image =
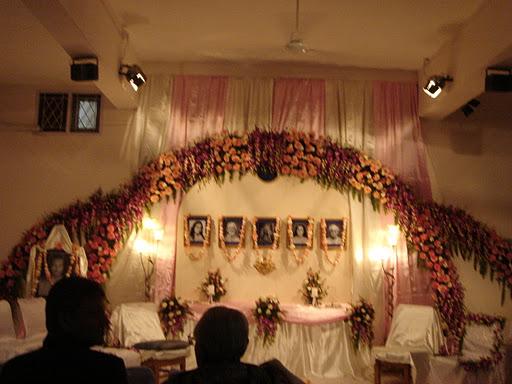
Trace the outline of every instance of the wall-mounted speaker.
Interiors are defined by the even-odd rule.
[[[82,57],[73,59],[70,70],[71,74],[71,80],[76,81],[93,81],[98,80],[99,76],[98,67],[98,59],[95,57]]]
[[[512,92],[512,68],[489,68],[486,70],[485,89],[486,92]]]

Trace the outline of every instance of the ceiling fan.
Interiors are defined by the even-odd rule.
[[[295,26],[295,30],[293,31],[289,40],[285,47],[288,51],[299,54],[304,54],[311,51],[304,43],[303,39],[300,36],[299,22],[300,0],[296,0]]]

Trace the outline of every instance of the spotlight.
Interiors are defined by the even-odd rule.
[[[119,72],[119,74],[125,76],[134,90],[136,91],[145,83],[147,78],[139,66],[135,65],[121,65]]]
[[[432,76],[428,81],[426,85],[423,87],[423,91],[429,96],[432,98],[437,98],[442,91],[446,83],[446,82],[450,82],[453,81],[453,78],[449,76]]]
[[[472,99],[462,107],[461,110],[465,116],[466,117],[467,117],[474,112],[474,111],[480,104],[479,100],[475,99]]]

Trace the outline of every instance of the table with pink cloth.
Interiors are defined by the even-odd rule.
[[[313,381],[321,379],[357,379],[364,383],[363,377],[370,383],[371,370],[369,349],[363,348],[356,352],[352,345],[350,327],[346,321],[350,306],[343,303],[332,306],[316,307],[297,304],[282,303],[280,307],[284,314],[282,323],[278,330],[275,341],[271,346],[264,346],[256,334],[254,317],[252,313],[255,306],[255,302],[224,302],[211,304],[203,302],[193,302],[190,307],[194,315],[194,320],[187,322],[185,333],[192,333],[194,325],[204,312],[211,307],[220,305],[236,309],[245,314],[249,321],[250,327],[250,342],[242,360],[250,363],[259,364],[276,357],[298,376],[309,379]],[[187,363],[187,367],[191,368],[196,366],[195,359],[192,355]]]

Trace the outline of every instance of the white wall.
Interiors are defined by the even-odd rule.
[[[430,168],[435,200],[441,203],[463,208],[477,219],[496,229],[499,234],[507,238],[512,238],[512,200],[509,195],[512,190],[512,131],[510,127],[512,112],[509,108],[512,99],[509,95],[485,94],[480,98],[481,104],[467,119],[459,110],[443,121],[423,121],[422,126],[430,161]],[[472,263],[455,259],[466,291],[466,304],[470,310],[502,314],[512,321],[512,301],[508,293],[505,305],[501,306],[501,291],[498,285],[490,282],[489,278],[483,279],[473,268]]]
[[[101,113],[100,134],[80,133],[41,133],[36,131],[36,113],[35,109],[37,94],[34,90],[24,87],[4,88],[0,95],[0,204],[1,208],[0,221],[0,260],[6,259],[13,246],[21,240],[22,234],[45,215],[68,205],[76,199],[85,199],[100,187],[107,192],[130,178],[129,163],[121,158],[121,146],[131,111],[109,109],[106,102]]]
[[[277,295],[282,302],[290,302],[303,303],[299,291],[309,267],[320,271],[329,288],[328,296],[324,302],[351,302],[352,270],[351,252],[343,251],[339,265],[333,266],[326,261],[319,247],[319,223],[321,218],[349,218],[348,198],[334,190],[325,190],[311,181],[301,183],[297,178],[280,177],[269,183],[263,182],[253,175],[247,175],[240,181],[226,182],[222,186],[212,183],[202,186],[197,185],[183,198],[178,225],[178,238],[176,274],[176,284],[177,294],[183,297],[198,299],[203,299],[197,288],[209,269],[219,268],[224,277],[228,278],[228,293],[225,300],[254,300],[263,295]],[[229,263],[218,245],[218,217],[223,216],[244,216],[252,221],[255,215],[262,217],[277,217],[281,219],[280,232],[281,236],[279,249],[271,252],[277,270],[267,275],[259,274],[253,266],[256,259],[252,243],[251,225],[247,224],[245,247],[235,261]],[[212,242],[207,254],[197,261],[193,261],[186,255],[183,238],[183,217],[188,214],[195,215],[211,215],[213,221],[211,238]],[[315,220],[313,249],[303,265],[298,266],[292,254],[286,249],[286,222],[288,215],[298,218],[305,218],[311,215]],[[197,255],[199,250],[190,248]],[[335,258],[335,253],[331,251],[331,256]],[[269,251],[260,250],[262,254]]]

